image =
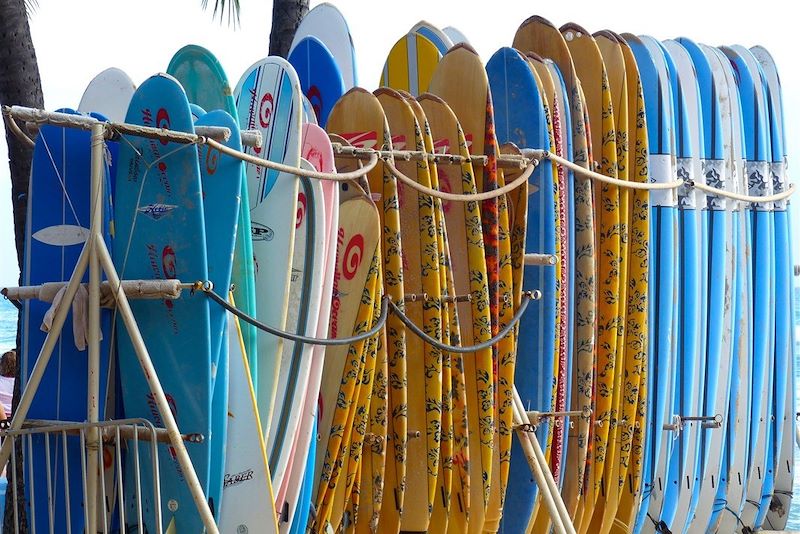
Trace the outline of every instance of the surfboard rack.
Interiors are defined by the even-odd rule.
[[[449,303],[468,302],[472,302],[472,294],[467,294],[465,295],[460,295],[452,296],[450,295],[442,296],[440,300],[442,302]],[[420,294],[408,294],[404,295],[404,302],[415,302],[419,301],[426,302],[430,300],[430,296],[424,292]]]
[[[557,261],[557,257],[555,255],[549,254],[525,253],[524,258],[524,265],[531,266],[552,266],[556,265]]]
[[[723,417],[720,413],[712,416],[688,416],[674,415],[671,423],[667,423],[663,425],[663,430],[671,431],[676,433],[676,435],[682,430],[686,423],[697,422],[701,422],[703,428],[718,428],[722,427]]]
[[[32,468],[36,461],[45,461],[59,466],[57,470],[48,467],[45,479],[31,477],[27,482],[31,516],[26,521],[18,515],[18,506],[12,506],[14,532],[21,532],[26,524],[31,531],[48,530],[48,525],[30,525],[36,506],[46,506],[56,500],[56,494],[67,502],[80,497],[70,494],[70,485],[61,481],[80,477],[82,490],[80,498],[87,503],[116,503],[122,523],[131,526],[144,524],[145,517],[155,525],[159,532],[163,532],[161,505],[145,507],[140,481],[142,472],[151,472],[156,483],[152,489],[153,502],[160,502],[158,447],[166,430],[158,428],[145,419],[124,419],[114,421],[76,422],[27,420],[22,429],[0,429],[4,444],[8,443],[12,454],[16,456],[27,450],[26,468]],[[84,506],[84,520],[87,525],[91,517],[98,527],[97,533],[110,530],[111,518],[107,516],[106,506]],[[105,461],[101,465],[102,477],[86,475],[100,471],[89,471],[90,457],[101,455]],[[122,484],[122,476],[127,461],[134,466],[134,484]],[[79,465],[72,465],[67,448],[79,444],[81,449]],[[43,443],[46,451],[44,457],[30,454],[34,439],[38,443]],[[18,495],[17,483],[10,483],[9,488],[16,502],[26,501],[26,496]],[[96,501],[88,501],[90,480],[97,481]],[[9,462],[10,480],[17,480],[17,462]],[[93,441],[92,434],[101,436],[101,442]],[[65,521],[70,524],[69,506]],[[125,504],[136,503],[132,509]],[[167,436],[165,443],[172,443]]]
[[[590,420],[592,410],[587,407],[583,410],[575,411],[551,411],[547,412],[533,411],[528,411],[526,412],[531,424],[536,427],[544,420],[552,420],[554,425],[558,426],[558,425],[562,424],[562,420],[566,418],[578,418],[586,420]]]

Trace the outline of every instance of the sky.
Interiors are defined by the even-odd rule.
[[[647,3],[635,0],[601,2],[582,0],[539,2],[452,0],[409,0],[399,3],[340,0],[332,2],[341,10],[349,24],[355,46],[359,84],[370,90],[377,88],[383,63],[393,43],[422,18],[440,27],[454,26],[464,33],[485,62],[501,46],[509,46],[519,25],[531,15],[544,16],[557,26],[575,21],[591,33],[604,29],[665,39],[684,36],[709,45],[764,45],[775,57],[782,79],[791,176],[792,160],[800,151],[800,70],[796,69],[796,24],[785,10],[786,2],[760,0],[755,8],[753,2],[705,0],[672,0],[668,3]],[[152,74],[165,70],[173,54],[188,43],[208,48],[220,61],[233,85],[250,65],[267,55],[272,2],[241,0],[241,26],[235,29],[212,18],[211,11],[202,11],[200,0],[139,0],[127,2],[100,0],[40,0],[30,21],[42,82],[46,109],[76,107],[88,82],[98,73],[111,66],[123,69],[138,85]],[[5,131],[0,139],[0,287],[16,285],[18,276],[14,247]]]

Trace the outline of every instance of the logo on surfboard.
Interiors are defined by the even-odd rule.
[[[265,225],[255,222],[251,222],[251,236],[253,241],[272,241],[274,237],[274,231],[269,227]]]
[[[366,148],[370,149],[376,147],[378,143],[378,137],[377,132],[373,131],[368,132],[354,132],[341,134],[342,137],[355,147],[360,148]]]
[[[177,205],[154,203],[138,208],[137,211],[147,216],[153,220],[158,221],[170,213],[170,212],[178,207]]]
[[[362,261],[364,250],[364,237],[360,234],[355,234],[348,242],[344,250],[342,266],[342,273],[345,279],[349,280],[353,279]]]
[[[259,107],[259,122],[263,128],[267,128],[271,125],[271,120],[274,109],[274,101],[272,93],[267,92],[262,97]]]

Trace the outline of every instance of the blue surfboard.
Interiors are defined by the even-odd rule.
[[[175,279],[194,281],[208,278],[203,202],[197,150],[194,146],[130,136],[121,143],[119,168],[123,169],[117,179],[114,260],[122,279]],[[131,301],[131,307],[180,431],[211,435],[211,385],[212,363],[209,301],[203,296],[184,293],[179,300]],[[165,527],[173,521],[179,531],[202,531],[202,524],[185,481],[185,477],[169,445],[158,444],[162,503],[153,503],[153,473],[145,468],[141,470],[142,500],[147,531],[155,532],[153,510],[161,504]],[[147,79],[135,92],[125,122],[188,132],[194,131],[189,103],[180,84],[169,75],[160,74]],[[126,416],[146,418],[158,427],[163,424],[126,331],[121,327],[118,331],[120,369]],[[186,446],[202,488],[207,492],[210,472],[210,441]],[[133,463],[128,457],[127,518],[135,518],[136,503],[133,488]],[[149,448],[140,447],[141,465],[150,465]]]
[[[524,266],[523,290],[542,290],[542,300],[533,301],[520,323],[515,384],[526,410],[552,411],[557,308],[555,269],[549,266]],[[514,49],[502,48],[493,55],[486,67],[495,113],[495,129],[499,144],[512,142],[520,148],[538,148],[551,149],[542,97],[526,59]],[[536,170],[528,182],[538,189],[529,196],[525,251],[555,255],[555,225],[556,217],[552,165],[541,165]],[[530,471],[520,444],[516,436],[512,442],[511,466],[501,529],[507,532],[523,532],[526,526],[535,502],[537,487],[531,481]],[[544,450],[546,446],[550,424],[539,425],[536,436]]]
[[[313,36],[308,36],[298,42],[289,55],[288,60],[295,69],[299,78],[303,94],[307,97],[313,109],[319,125],[324,128],[329,114],[334,105],[345,92],[344,79],[334,58],[328,49],[320,40]]]
[[[676,200],[674,191],[669,190],[662,192],[650,192],[650,227],[649,321],[650,325],[648,373],[648,408],[644,464],[642,476],[642,499],[636,519],[634,532],[640,533],[647,522],[650,528],[659,520],[648,516],[653,493],[662,491],[671,438],[663,428],[672,407],[672,371],[674,363],[675,309],[675,229],[677,225]],[[648,48],[643,40],[630,34],[623,34],[636,59],[644,92],[649,144],[649,166],[652,182],[667,182],[675,179],[676,171],[672,163],[675,151],[672,104],[672,89],[669,81],[666,60],[659,46]]]
[[[789,220],[788,201],[774,202],[775,268],[775,327],[773,409],[774,430],[772,466],[772,479],[766,478],[761,507],[754,526],[782,531],[786,526],[792,499],[792,486],[794,462],[795,416],[794,344],[793,337],[793,288],[791,226]],[[784,192],[787,186],[786,167],[786,150],[781,85],[775,63],[767,50],[757,45],[751,51],[763,70],[767,86],[767,100],[769,115],[771,160],[770,169],[774,193]]]
[[[678,320],[676,364],[673,369],[674,394],[673,413],[681,417],[698,415],[698,406],[704,387],[699,376],[705,365],[705,357],[700,349],[703,321],[701,317],[701,285],[700,272],[704,238],[697,211],[698,200],[704,201],[694,189],[682,188],[678,190],[678,210],[676,280],[678,294],[677,305]],[[699,152],[703,134],[699,102],[699,89],[691,61],[683,48],[676,44],[675,57],[662,45],[672,85],[678,179],[693,182],[701,175]],[[697,463],[699,422],[685,422],[674,438],[672,452],[669,461],[660,520],[671,528],[679,507],[684,510],[690,501],[695,483],[695,468]],[[676,59],[680,60],[684,68],[679,70]]]
[[[172,58],[166,72],[175,77],[183,86],[190,103],[195,104],[208,111],[220,109],[225,111],[238,120],[236,106],[229,81],[223,68],[217,59],[209,50],[197,45],[187,45],[179,50]],[[251,316],[256,316],[256,309],[254,267],[250,226],[249,199],[245,173],[243,169],[240,190],[241,205],[237,225],[237,233],[231,277],[238,307]],[[256,327],[242,320],[241,327],[254,387],[257,387],[257,356]]]
[[[203,146],[198,149],[204,205],[204,216],[209,279],[218,291],[230,287],[240,205],[241,179],[244,163],[240,160],[207,146]],[[212,370],[213,393],[212,398],[211,469],[208,498],[215,511],[219,511],[222,492],[222,482],[224,477],[226,432],[228,415],[228,373],[227,312],[219,306],[211,306],[210,311],[211,340],[214,344],[211,348],[216,365]],[[240,152],[242,146],[237,121],[225,111],[218,109],[205,114],[196,121],[195,125],[227,127],[232,132],[225,145]]]
[[[88,131],[44,125],[36,139],[27,201],[28,207],[22,279],[24,286],[69,280],[84,244],[89,235],[90,213],[91,136]],[[31,437],[29,449],[26,441],[25,488],[29,527],[43,531],[64,529],[69,514],[72,532],[81,532],[84,527],[84,507],[81,468],[81,442],[77,436],[66,438],[66,442],[40,435]],[[87,352],[77,349],[73,332],[73,315],[69,313],[28,413],[28,418],[81,422],[87,419]],[[39,327],[51,304],[37,300],[25,300],[23,313],[20,373],[23,389],[47,336]],[[100,310],[100,327],[103,338],[100,345],[100,382],[99,413],[104,415],[109,353],[111,349],[111,314],[109,310]],[[111,219],[109,172],[106,168],[103,230],[106,245],[111,246],[109,223]],[[48,479],[52,485],[52,500],[48,502]],[[65,480],[65,462],[71,474],[69,480]],[[82,281],[88,283],[88,271]],[[77,113],[64,108],[65,113]],[[40,504],[33,509],[31,502]]]

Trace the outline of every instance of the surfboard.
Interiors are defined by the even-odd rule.
[[[246,166],[255,270],[257,319],[280,329],[286,328],[296,216],[296,206],[299,180],[291,175],[248,164]],[[244,129],[259,129],[263,137],[262,148],[246,147],[245,153],[294,166],[299,166],[301,123],[301,92],[296,73],[289,63],[279,57],[269,57],[258,61],[245,71],[234,90],[240,125]],[[284,340],[259,331],[257,338],[259,358],[257,385],[257,394],[264,433],[269,440]],[[267,450],[268,457],[272,454],[272,449]]]
[[[626,318],[626,370],[624,387],[630,396],[635,398],[635,404],[626,396],[621,418],[628,424],[621,429],[622,440],[619,449],[619,490],[620,494],[616,516],[610,527],[610,532],[627,532],[639,499],[643,462],[647,408],[648,344],[650,332],[648,322],[649,296],[650,195],[647,191],[633,190],[629,192],[629,218],[628,281],[633,284],[628,291]],[[633,52],[623,38],[615,33],[603,32],[602,36],[615,39],[619,44],[624,62],[627,91],[628,180],[647,183],[650,177],[648,162],[648,130],[642,82]]]
[[[427,21],[422,20],[413,26],[409,32],[411,34],[418,34],[423,36],[433,43],[439,51],[441,55],[444,55],[454,44],[449,36],[442,30]]]
[[[679,322],[678,326],[676,362],[673,380],[675,384],[672,412],[681,417],[697,415],[704,382],[701,375],[705,367],[705,356],[700,350],[704,337],[702,312],[701,255],[707,241],[699,222],[697,206],[705,203],[705,197],[685,188],[678,188],[678,226],[677,273],[679,297],[677,301]],[[699,157],[702,131],[699,89],[691,59],[682,47],[676,43],[663,43],[662,49],[666,59],[673,90],[676,141],[677,174],[682,180],[695,181],[702,171]],[[699,422],[685,421],[675,437],[671,456],[668,461],[664,499],[659,518],[667,526],[683,525],[683,521],[676,523],[676,515],[688,509],[695,485],[695,470],[697,463]]]
[[[486,478],[483,473],[491,457],[490,443],[482,436],[483,429],[481,419],[487,410],[481,408],[476,399],[479,388],[485,387],[481,377],[490,376],[492,365],[490,349],[484,349],[455,358],[454,390],[457,394],[453,402],[455,476],[460,479],[461,493],[456,482],[451,498],[451,511],[447,527],[448,532],[465,533],[473,519],[473,509],[483,510]],[[461,322],[461,344],[467,347],[491,339],[491,329],[483,236],[478,203],[442,201],[451,251],[467,251],[466,257],[460,253],[451,256],[454,293],[458,295],[472,295],[471,301],[457,303],[458,316]],[[430,125],[435,150],[445,153],[457,153],[463,157],[470,156],[466,137],[454,112],[444,100],[432,94],[423,94],[418,98]],[[464,194],[477,193],[474,170],[469,158],[461,161],[436,165],[440,190]],[[467,404],[460,403],[462,389]]]
[[[708,229],[709,243],[707,269],[705,273],[707,292],[704,297],[708,317],[722,317],[721,321],[708,321],[705,346],[707,369],[717,370],[705,374],[704,399],[700,402],[706,415],[726,415],[731,386],[733,314],[735,249],[738,245],[733,241],[733,203],[720,197],[708,196],[704,224]],[[730,128],[730,105],[720,105],[718,97],[724,86],[721,64],[716,57],[708,57],[700,46],[685,37],[678,40],[689,53],[698,79],[703,117],[704,158],[701,162],[703,167],[702,179],[708,185],[733,190],[730,134],[723,135],[723,131]],[[693,497],[688,514],[690,528],[706,529],[712,513],[717,490],[722,476],[722,459],[728,422],[727,417],[723,417],[719,428],[710,425],[703,428],[700,437],[700,468],[699,493]],[[730,248],[725,243],[733,243]]]
[[[514,378],[515,385],[528,409],[546,412],[553,409],[553,384],[558,380],[554,371],[554,360],[557,335],[556,328],[557,303],[556,284],[556,270],[551,266],[525,266],[522,289],[542,291],[543,298],[530,304],[534,308],[523,316],[519,330],[518,373]],[[496,110],[496,131],[500,143],[512,142],[521,148],[550,148],[547,117],[542,94],[526,59],[516,50],[504,47],[494,54],[487,64],[487,72]],[[528,208],[529,228],[525,241],[526,252],[556,254],[555,231],[557,204],[551,165],[540,165],[529,180],[537,189],[531,196]],[[533,509],[537,487],[530,483],[530,473],[524,458],[511,452],[512,472],[509,485],[507,513],[503,522],[504,528],[519,531],[523,530]],[[550,424],[544,423],[536,433],[544,450],[549,440]]]
[[[287,323],[289,330],[309,337],[316,336],[322,295],[322,265],[325,258],[319,252],[324,249],[326,236],[322,184],[317,180],[301,177],[300,186],[296,203],[297,209]],[[313,349],[312,345],[286,341],[284,344],[273,419],[275,431],[270,434],[266,447],[272,452],[268,457],[274,485],[279,488],[284,488],[290,460],[306,394],[311,370]],[[313,165],[307,161],[301,161],[301,167],[314,171]]]
[[[394,303],[404,309],[402,249],[396,178],[380,163],[368,176],[370,192],[378,205],[382,231],[381,240],[382,245],[384,293],[390,297]],[[416,430],[407,426],[407,407],[406,340],[405,327],[393,313],[387,321],[386,336],[388,367],[388,410],[392,415],[387,422],[391,446],[386,452],[388,464],[405,464],[408,431]],[[377,98],[364,89],[356,88],[347,93],[337,104],[329,122],[328,131],[339,134],[356,147],[389,149],[393,146],[385,115]],[[395,496],[389,507],[394,506],[395,510],[386,513],[402,515],[405,472],[399,471],[393,489],[384,487],[383,479],[372,481],[373,487],[365,487],[362,482],[361,490],[373,498],[361,500],[360,521],[376,525],[379,517],[387,526],[393,523],[381,515],[383,495]]]
[[[596,321],[597,295],[595,218],[591,180],[577,174],[574,178],[574,206],[575,278],[572,302],[575,308],[574,329],[569,337],[574,338],[573,368],[570,404],[573,410],[591,410],[592,400],[596,335]],[[587,132],[582,91],[569,50],[563,37],[554,25],[542,17],[534,16],[523,22],[518,29],[513,40],[513,47],[523,52],[534,52],[555,62],[562,75],[570,107],[572,151],[569,157],[573,162],[585,168],[590,169]],[[594,419],[594,413],[591,417],[578,419],[569,431],[562,496],[570,516],[575,518],[578,510],[579,497],[583,492],[588,451],[591,445],[590,435]]]
[[[129,136],[120,146],[119,167],[127,170],[116,183],[116,194],[114,259],[122,279],[153,279],[207,280],[208,274],[202,195],[197,148],[190,146]],[[212,435],[211,384],[213,359],[208,300],[185,294],[181,299],[157,301],[131,301],[131,307],[178,426],[184,431]],[[188,101],[179,82],[165,73],[147,79],[134,93],[125,122],[189,132],[194,132]],[[180,467],[169,447],[164,444],[158,446],[162,503],[152,503],[152,474],[145,469],[140,473],[145,521],[148,530],[154,530],[152,509],[161,505],[165,525],[173,522],[179,529],[202,530],[202,525]],[[162,422],[126,332],[120,331],[118,340],[119,360],[126,417],[145,417],[160,427]],[[208,493],[211,464],[211,442],[205,441],[187,449],[203,490]],[[135,491],[129,485],[126,498],[127,517],[136,517]],[[139,448],[140,464],[150,465],[149,448]],[[129,461],[127,471],[132,474],[133,462]]]
[[[167,72],[175,77],[183,86],[190,103],[198,105],[208,111],[219,109],[225,110],[238,121],[238,114],[232,90],[225,72],[218,60],[209,50],[197,45],[187,45],[179,50],[170,61]],[[246,175],[243,168],[240,189],[240,206],[231,278],[240,308],[250,316],[255,316],[255,287],[250,218],[250,206]],[[256,335],[257,331],[253,325],[247,323],[239,325],[242,331],[255,388],[256,387],[257,353]]]
[[[702,192],[679,188],[678,193],[678,230],[681,234],[679,276],[685,282],[681,285],[677,363],[675,371],[676,383],[674,411],[683,417],[702,415],[702,401],[706,370],[706,326],[708,322],[708,310],[704,297],[708,290],[707,226],[703,224],[706,197]],[[694,181],[703,177],[704,129],[699,86],[692,60],[685,48],[676,41],[663,41],[663,46],[675,70],[670,72],[673,83],[673,97],[679,95],[676,100],[678,176],[685,180]],[[669,475],[660,519],[671,528],[681,531],[685,528],[691,501],[700,489],[698,470],[702,421],[683,421],[669,465]]]
[[[77,110],[84,113],[94,112],[99,113],[112,122],[123,122],[131,99],[136,89],[135,84],[124,70],[114,67],[110,67],[97,74],[89,83],[84,91],[79,104]]]
[[[734,238],[737,248],[737,268],[735,278],[735,288],[736,292],[731,387],[728,415],[729,422],[723,472],[718,489],[710,528],[733,529],[737,527],[747,486],[747,461],[749,453],[750,411],[751,398],[748,385],[751,379],[753,359],[752,277],[751,236],[750,217],[742,203],[735,203],[734,208]],[[719,49],[708,47],[706,53],[715,55],[720,62],[730,100],[731,116],[731,156],[735,191],[743,193],[747,191],[747,178],[744,172],[746,152],[744,144],[744,125],[742,121],[742,107],[734,72],[728,59]]]
[[[374,203],[354,183],[341,183],[339,219],[337,237],[336,270],[334,275],[329,338],[343,337],[368,330],[373,312],[373,301],[376,294],[379,265],[377,252],[380,241],[379,219]],[[333,499],[342,469],[346,467],[343,456],[350,440],[352,420],[358,391],[357,386],[363,373],[362,360],[367,343],[363,340],[352,344],[327,347],[320,390],[319,433],[315,472],[317,480],[314,492],[317,512],[314,529],[322,530],[329,521]],[[367,257],[366,252],[373,249],[373,256]]]
[[[256,400],[238,318],[229,314],[227,319],[230,371],[230,392],[227,409],[228,429],[225,459],[224,497],[220,512],[218,524],[222,531],[240,531],[257,530],[272,533],[278,532],[277,515],[274,504],[274,497]],[[235,301],[231,295],[229,301],[235,306]]]
[[[335,59],[324,43],[313,36],[306,36],[293,46],[288,59],[297,72],[303,93],[307,97],[319,125],[325,127],[329,113],[335,103],[345,92],[344,80]]]
[[[401,517],[400,529],[404,531],[427,531],[434,498],[436,494],[441,433],[442,357],[440,349],[427,344],[415,336],[406,336],[408,391],[408,424],[412,431],[419,430],[423,435],[419,438],[409,440],[406,456],[406,485],[413,488],[427,488],[427,491],[410,492],[404,499],[404,511]],[[421,327],[425,333],[440,341],[442,337],[441,316],[441,289],[439,275],[439,250],[433,198],[399,182],[397,186],[401,233],[404,239],[403,256],[403,290],[406,295],[428,295],[427,299],[406,302],[407,317]],[[411,108],[400,93],[388,88],[380,88],[374,92],[383,109],[392,135],[392,145],[395,149],[425,151],[421,129]],[[399,171],[426,187],[431,186],[430,173],[427,162],[397,160],[396,164]]]
[[[313,346],[306,390],[302,395],[303,401],[300,421],[293,442],[290,472],[286,482],[278,493],[276,501],[279,509],[287,508],[286,520],[279,525],[282,532],[294,530],[293,522],[300,516],[306,521],[312,497],[310,483],[313,487],[314,458],[306,460],[316,442],[316,424],[318,400],[326,348],[320,345]],[[339,184],[332,181],[321,181],[323,201],[318,204],[324,223],[325,237],[319,255],[323,260],[317,283],[321,282],[321,295],[315,337],[327,338],[331,307],[338,226],[339,204]],[[332,147],[327,135],[320,127],[304,124],[301,154],[319,172],[335,172]],[[308,487],[307,491],[301,491],[301,486]],[[302,516],[302,509],[307,513]]]
[[[462,43],[466,44],[470,44],[468,39],[463,32],[456,28],[451,26],[446,27],[442,28],[442,32],[449,37],[453,45]]]
[[[784,369],[785,372],[775,373],[774,392],[775,433],[774,480],[772,495],[767,509],[763,500],[767,493],[763,492],[762,507],[756,522],[756,527],[763,524],[765,528],[780,529],[785,528],[792,497],[791,489],[793,468],[795,424],[795,412],[794,359],[792,355],[793,340],[791,324],[791,302],[793,291],[790,229],[788,223],[788,202],[775,202],[774,207],[776,284],[775,289],[776,321],[775,344],[775,369]],[[770,169],[775,194],[786,190],[786,148],[781,87],[777,69],[773,58],[765,48],[757,46],[750,49],[763,70],[768,88],[768,103],[770,127],[771,155]]]
[[[27,199],[27,216],[22,281],[27,285],[69,280],[89,233],[90,225],[90,203],[91,135],[86,131],[43,124],[36,139]],[[81,476],[64,479],[65,467],[73,471],[81,465],[82,445],[78,438],[52,440],[41,434],[24,441],[26,454],[24,470],[28,525],[43,530],[61,528],[68,524],[73,529],[84,529],[84,496]],[[88,370],[85,333],[74,331],[74,316],[69,313],[28,413],[32,419],[84,421],[87,416],[86,396],[74,393],[87,390]],[[23,389],[47,336],[40,328],[51,303],[26,299],[23,310],[21,341],[20,375]],[[99,413],[104,416],[108,383],[109,352],[112,333],[110,310],[100,310],[100,324]],[[107,168],[105,172],[102,228],[99,229],[107,246],[111,247],[111,196],[109,176],[113,169]],[[48,503],[47,507],[30,507],[31,502]],[[71,109],[62,109],[64,113],[77,114]],[[88,272],[81,281],[88,283]],[[83,351],[75,345],[82,341]]]
[[[750,388],[751,406],[750,417],[750,442],[747,462],[748,482],[740,519],[746,525],[752,527],[760,507],[764,479],[766,475],[767,451],[772,448],[770,425],[772,414],[773,369],[775,334],[775,267],[773,262],[774,242],[774,216],[771,203],[750,204],[748,209],[751,226],[753,283],[752,290],[753,310],[752,366]],[[769,163],[771,159],[766,88],[758,62],[746,48],[739,46],[721,48],[735,70],[742,106],[742,121],[749,126],[744,128],[744,143],[746,154],[745,174],[748,194],[757,196],[772,195],[772,182],[769,172]]]
[[[416,33],[412,31],[400,38],[391,49],[384,65],[379,85],[406,91],[416,96],[427,91],[435,69],[443,54],[430,39],[421,33]]]
[[[473,163],[477,191],[489,191],[498,187],[498,176],[495,158],[497,151],[493,128],[493,112],[486,73],[478,55],[470,46],[462,44],[452,48],[441,60],[430,85],[430,91],[447,102],[458,119],[467,140],[471,138],[470,153],[488,155],[486,164]],[[498,362],[512,363],[501,358],[513,347],[513,339],[507,335],[504,341],[491,349],[492,367],[484,372],[477,357],[472,370],[467,359],[468,413],[475,413],[478,419],[479,429],[471,431],[470,449],[481,453],[472,455],[470,479],[483,481],[481,485],[471,485],[469,532],[479,532],[483,527],[490,498],[492,482],[492,456],[501,452],[494,450],[494,435],[497,430],[495,413],[497,400],[496,379]],[[501,297],[500,277],[501,265],[499,200],[495,198],[482,201],[480,210],[486,268],[491,330],[492,335],[498,332]],[[486,371],[492,380],[485,381]],[[498,475],[496,482],[501,483]]]
[[[208,146],[203,146],[198,149],[204,204],[203,212],[206,231],[206,244],[209,280],[218,288],[229,288],[231,283],[232,264],[240,206],[239,197],[244,163],[239,159],[222,153]],[[212,346],[212,432],[210,436],[212,469],[209,481],[209,503],[216,512],[220,509],[225,468],[228,392],[228,330],[225,310],[219,306],[214,306],[209,309]],[[228,147],[238,151],[242,148],[237,121],[224,110],[218,109],[205,114],[195,121],[195,125],[225,127],[231,130],[231,136],[225,143]]]
[[[648,343],[648,378],[647,393],[650,399],[648,406],[644,465],[642,479],[641,500],[634,525],[634,532],[640,532],[648,522],[652,529],[652,521],[646,517],[654,495],[660,494],[663,484],[659,485],[658,477],[663,477],[668,450],[663,441],[671,441],[669,435],[662,429],[672,404],[671,381],[674,348],[672,338],[674,333],[675,277],[673,259],[675,254],[676,198],[673,189],[660,192],[650,191],[649,303],[648,320],[651,327]],[[672,97],[663,53],[657,48],[658,55],[653,56],[642,40],[630,34],[622,34],[634,54],[642,82],[647,118],[650,180],[657,182],[668,182],[675,179],[676,173],[674,162],[674,133],[672,121]]]
[[[625,319],[618,301],[598,300],[597,323],[596,387],[593,412],[597,420],[604,422],[595,428],[593,439],[593,454],[590,470],[593,486],[588,486],[583,518],[578,524],[581,532],[586,532],[605,473],[605,464],[608,453],[615,454],[614,447],[609,447],[609,435],[613,435],[611,428],[617,426],[613,386],[617,363],[622,361],[624,350],[620,342],[617,325]],[[591,142],[595,160],[600,163],[599,172],[608,176],[618,177],[616,135],[612,99],[607,72],[600,52],[592,36],[578,25],[568,24],[559,28],[571,53],[577,75],[580,79],[589,115]],[[619,188],[603,184],[595,192],[595,205],[603,208],[596,210],[598,293],[620,295],[620,270],[616,267],[624,263],[621,246],[622,233],[621,218],[628,217],[621,209]]]
[[[437,478],[438,487],[437,496],[434,500],[429,529],[433,531],[445,532],[451,515],[463,516],[464,510],[452,498],[453,494],[463,494],[465,490],[461,479],[455,472],[455,451],[458,442],[463,442],[465,429],[467,425],[466,419],[456,419],[455,408],[466,406],[466,393],[464,388],[463,361],[458,353],[449,353],[445,351],[443,355],[442,370],[442,434],[440,448],[439,472]],[[460,323],[457,306],[454,300],[455,294],[450,247],[443,202],[434,196],[433,201],[438,240],[440,285],[443,301],[441,306],[442,340],[445,345],[458,345],[460,341]],[[401,92],[413,111],[422,130],[425,151],[431,154],[435,152],[433,133],[421,104],[409,94]],[[440,190],[438,165],[434,162],[429,163],[431,187]]]
[[[324,2],[317,5],[304,16],[297,28],[290,49],[290,54],[297,44],[304,38],[308,36],[314,36],[325,45],[333,56],[340,70],[344,83],[345,92],[358,84],[355,57],[355,50],[347,22],[342,13],[334,5]]]

